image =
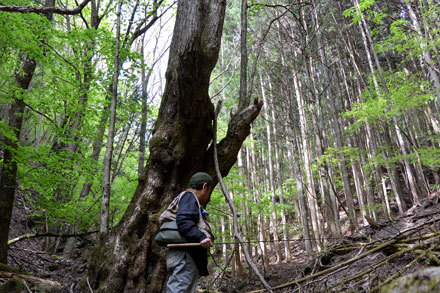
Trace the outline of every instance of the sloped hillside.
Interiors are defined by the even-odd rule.
[[[368,226],[363,227],[353,235],[333,245],[306,263],[304,248],[299,245],[293,248],[295,254],[292,262],[272,266],[264,272],[266,279],[276,292],[384,292],[384,288],[396,286],[391,282],[401,276],[420,271],[427,267],[440,267],[440,214],[439,193],[435,193],[423,202],[421,206],[413,208],[402,216],[391,221],[380,223],[371,222]],[[225,281],[219,291],[224,292],[261,292],[265,290],[258,290],[259,282],[251,273],[238,280]],[[406,292],[438,292],[436,288],[440,288],[440,282],[431,274],[438,274],[440,270],[432,270],[424,275],[416,277],[420,279],[433,280],[428,291],[423,291],[422,284],[410,281],[416,286],[420,286],[420,291],[414,291],[407,288]]]
[[[0,292],[78,292],[76,288],[84,273],[88,250],[92,243],[87,239],[80,239],[75,242],[75,247],[70,255],[63,255],[63,251],[65,239],[59,239],[59,241],[50,241],[55,244],[47,247],[45,237],[38,237],[18,241],[10,245],[8,260],[8,264],[12,267],[13,273],[10,268],[0,267]],[[19,193],[15,200],[9,239],[13,239],[26,234],[35,233],[42,233],[44,228],[35,224],[38,219],[32,217],[32,211],[24,198]]]

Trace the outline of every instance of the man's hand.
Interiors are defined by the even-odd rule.
[[[207,249],[213,246],[213,240],[212,242],[211,238],[206,238],[200,242],[200,244],[203,248]]]

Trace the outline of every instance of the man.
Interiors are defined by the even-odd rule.
[[[211,194],[210,190],[212,182],[212,178],[206,173],[202,172],[198,172],[192,176],[186,191],[179,194],[167,210],[170,213],[176,213],[175,217],[180,234],[185,237],[188,242],[195,243],[200,243],[200,247],[185,248],[179,249],[168,249],[167,253],[166,262],[169,277],[167,285],[167,293],[188,292],[195,292],[196,287],[199,276],[204,276],[208,275],[207,263],[208,261],[207,251],[213,244],[214,237],[207,219],[207,214],[204,208],[209,203]]]

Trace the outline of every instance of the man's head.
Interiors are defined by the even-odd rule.
[[[204,172],[197,172],[192,176],[188,185],[188,188],[195,190],[196,195],[201,203],[204,207],[210,200],[210,194],[211,194],[210,190],[212,182],[212,179],[210,175]]]
[[[188,187],[196,190],[200,190],[202,189],[204,184],[207,184],[208,187],[210,187],[212,182],[212,179],[210,175],[204,172],[197,172],[192,176],[188,185]]]

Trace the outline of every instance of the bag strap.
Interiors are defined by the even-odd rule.
[[[187,192],[191,193],[194,197],[196,200],[198,207],[200,215],[201,213],[201,208],[200,203],[197,197],[193,192],[185,190],[186,191],[181,192],[178,197],[180,197],[179,200],[178,205],[180,204],[180,200],[183,194]]]

